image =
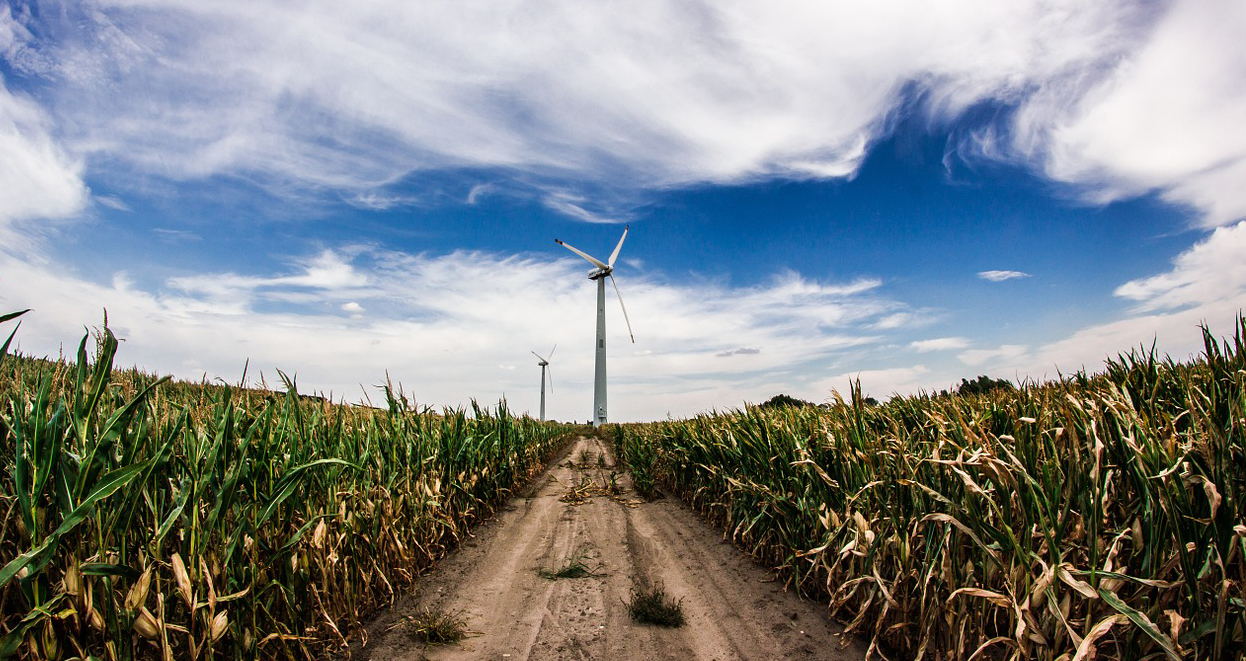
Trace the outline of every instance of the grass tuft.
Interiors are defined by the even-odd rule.
[[[682,599],[677,601],[666,595],[663,588],[659,585],[633,588],[630,601],[627,605],[630,617],[637,622],[666,627],[679,627],[684,625],[686,621],[682,609]]]
[[[608,496],[617,497],[623,493],[623,489],[618,482],[618,475],[616,471],[611,471],[609,478],[605,481],[606,486],[602,489]]]
[[[537,572],[541,577],[550,580],[583,578],[601,576],[595,569],[589,567],[584,561],[586,553],[581,549],[571,557],[564,566],[558,569],[541,568]]]
[[[436,608],[427,607],[421,610],[414,615],[406,618],[409,624],[412,637],[419,641],[436,645],[456,643],[463,639],[467,633],[466,622],[462,620],[460,612],[449,612]]]

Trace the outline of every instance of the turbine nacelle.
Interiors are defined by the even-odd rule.
[[[583,258],[596,268],[588,273],[588,279],[595,281],[608,277],[613,285],[623,313],[631,341],[635,343],[634,335],[631,330],[629,320],[617,286],[612,274],[614,265],[631,226],[625,226],[624,232],[609,258],[607,262],[603,262],[580,250],[558,239],[555,242]]]
[[[556,343],[549,353],[547,357],[543,357],[532,350],[530,353],[539,359],[538,365],[542,367],[546,367],[550,364],[550,360],[555,350],[556,350]]]

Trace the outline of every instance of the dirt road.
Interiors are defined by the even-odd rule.
[[[419,581],[418,592],[402,600],[370,626],[370,642],[355,655],[370,661],[481,659],[534,660],[609,659],[613,660],[862,659],[866,649],[859,643],[843,648],[837,627],[825,616],[825,606],[798,598],[742,554],[673,498],[643,503],[630,491],[613,498],[599,489],[582,489],[591,483],[603,487],[609,484],[614,462],[604,441],[582,437],[565,457],[538,482],[529,497],[515,497],[504,510],[477,530],[474,538]],[[687,624],[674,629],[634,623],[626,607],[634,584],[661,584],[670,596],[681,601]],[[473,633],[458,644],[428,646],[414,639],[404,618],[425,606],[456,612]],[[556,570],[577,559],[597,574],[586,578],[546,579],[540,570]],[[576,504],[572,491],[589,498]]]

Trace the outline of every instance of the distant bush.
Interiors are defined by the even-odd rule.
[[[997,391],[1002,391],[1006,392],[1016,390],[1011,382],[1006,379],[993,379],[984,375],[980,375],[973,382],[963,378],[960,385],[956,389],[957,394],[962,395],[970,395],[985,394]]]
[[[813,403],[795,398],[785,394],[778,394],[757,406],[764,408],[777,408],[794,407],[799,408],[815,406]]]

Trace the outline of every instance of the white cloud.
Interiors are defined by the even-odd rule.
[[[989,363],[1014,361],[1025,355],[1028,349],[1027,345],[1004,344],[992,349],[971,349],[958,354],[959,360],[969,367],[977,367]]]
[[[342,252],[326,250],[306,260],[307,264],[299,267],[300,272],[290,275],[258,276],[245,276],[232,273],[219,273],[169,278],[163,301],[170,311],[182,313],[207,313],[221,315],[248,315],[257,301],[281,301],[298,304],[314,303],[326,300],[338,300],[381,295],[380,291],[370,285],[367,275],[358,271]]]
[[[968,340],[962,337],[945,337],[914,341],[909,344],[909,348],[921,353],[936,351],[941,351],[963,349],[969,346]]]
[[[1116,295],[1137,302],[1137,311],[1151,311],[1181,308],[1194,305],[1220,303],[1240,299],[1246,291],[1246,220],[1234,226],[1217,228],[1211,235],[1178,256],[1169,272],[1125,283],[1116,289]]]
[[[40,103],[0,97],[0,137],[7,112],[26,115],[15,152],[43,164],[29,171],[47,195],[24,197],[31,209],[10,212],[62,215],[81,208],[81,159],[182,180],[237,173],[277,191],[342,189],[344,199],[366,208],[389,208],[412,200],[375,191],[413,171],[469,167],[502,168],[536,181],[546,177],[640,189],[774,177],[805,178],[851,177],[875,140],[889,132],[906,89],[919,94],[931,122],[948,120],[981,101],[1015,106],[1011,121],[973,133],[958,147],[961,155],[1021,160],[1099,202],[1156,190],[1171,201],[1195,206],[1208,226],[1230,223],[1246,214],[1246,136],[1237,126],[1246,114],[1246,6],[1235,0],[1192,0],[1164,5],[1117,1],[1037,0],[990,4],[961,0],[937,3],[841,2],[584,4],[560,0],[538,7],[382,1],[356,7],[326,0],[192,3],[185,0],[97,0],[38,17],[0,9],[0,51],[15,69],[57,82]],[[591,223],[615,218],[561,189],[544,200],[553,209]],[[491,190],[483,183],[467,193],[468,204]],[[23,24],[36,19],[46,22],[34,33]]]
[[[1066,375],[1083,368],[1092,372],[1100,371],[1107,359],[1138,349],[1149,351],[1153,344],[1160,356],[1168,355],[1177,360],[1188,360],[1202,354],[1203,339],[1199,326],[1205,323],[1216,338],[1231,337],[1235,330],[1238,310],[1246,310],[1246,295],[1240,295],[1226,305],[1202,305],[1173,312],[1136,316],[1086,327],[1061,340],[1044,345],[1023,360],[1016,361],[1014,366],[1019,372],[1039,379],[1056,377],[1058,371]]]
[[[572,218],[585,222],[597,224],[608,224],[619,223],[617,219],[601,215],[588,210],[581,206],[588,201],[587,197],[563,192],[548,194],[542,201],[547,207]]]
[[[1246,107],[1246,4],[1232,0],[1186,0],[1167,4],[1151,29],[1138,30],[1124,48],[1110,47],[1096,69],[1071,71],[1068,75],[1043,82],[1037,94],[1023,106],[1014,126],[1016,134],[1006,147],[1041,165],[1051,177],[1082,186],[1090,199],[1105,201],[1157,190],[1170,201],[1191,205],[1202,212],[1205,226],[1228,224],[1246,216],[1246,189],[1239,184],[1246,176],[1246,133],[1240,130]]]
[[[107,285],[88,282],[53,264],[34,264],[0,252],[0,310],[34,307],[17,338],[24,352],[44,355],[75,344],[82,325],[94,323],[105,306],[116,327],[126,327],[122,361],[186,378],[215,377],[236,381],[243,361],[272,378],[275,367],[298,374],[302,386],[355,400],[387,374],[432,406],[494,400],[504,392],[517,410],[535,410],[539,373],[522,362],[531,348],[558,343],[559,391],[549,404],[552,416],[582,420],[592,401],[594,283],[584,280],[579,260],[457,252],[442,256],[411,255],[363,247],[343,247],[292,260],[289,270],[261,274],[212,273],[168,280],[163,288],[146,290],[120,272]],[[630,344],[614,300],[607,311],[612,420],[648,420],[763,400],[779,392],[821,402],[859,376],[867,393],[879,397],[949,387],[967,374],[1042,379],[1083,369],[1100,370],[1104,359],[1156,339],[1159,350],[1183,359],[1199,349],[1198,323],[1208,320],[1216,333],[1231,332],[1237,309],[1246,309],[1246,278],[1231,276],[1228,296],[1195,286],[1209,269],[1226,268],[1244,229],[1224,228],[1175,260],[1171,272],[1133,283],[1135,301],[1163,311],[1088,326],[1059,341],[1031,345],[1009,344],[972,349],[962,336],[915,340],[904,337],[922,324],[882,332],[877,322],[908,308],[882,294],[878,280],[826,284],[785,272],[754,288],[731,288],[715,282],[669,283],[638,276],[620,277],[638,339]]]
[[[737,355],[756,355],[761,353],[761,349],[753,348],[740,347],[740,348],[725,351],[715,354],[716,357],[729,357]]]
[[[1030,277],[1030,274],[1025,272],[1008,270],[990,270],[979,272],[977,275],[979,278],[994,282],[1000,282],[1012,279]]]
[[[859,381],[863,394],[881,400],[889,398],[893,394],[911,394],[928,388],[931,371],[926,365],[918,364],[913,366],[848,372],[814,382],[808,389],[808,397],[817,402],[833,402],[833,393],[839,393],[844,400],[849,400],[852,385]]]
[[[123,200],[115,196],[95,196],[94,199],[97,203],[115,210],[127,212],[132,210]]]
[[[413,202],[380,193],[412,171],[492,167],[522,179],[657,189],[707,182],[851,176],[874,141],[888,132],[906,87],[922,97],[931,122],[948,120],[980,102],[1002,103],[1017,111],[957,146],[962,156],[1016,159],[1103,202],[1151,191],[1201,212],[1205,226],[1226,226],[1179,257],[1170,272],[1122,284],[1116,294],[1137,303],[1131,317],[1086,327],[1062,342],[964,350],[965,364],[1041,374],[1057,365],[1098,367],[1103,356],[1155,336],[1180,354],[1199,320],[1222,320],[1243,308],[1242,227],[1228,227],[1246,211],[1246,87],[1246,5],[1232,0],[1192,0],[1164,5],[1123,1],[746,3],[475,5],[401,2],[103,0],[68,4],[33,33],[23,23],[36,19],[0,4],[0,52],[11,69],[34,83],[18,94],[0,79],[0,181],[0,205],[0,242],[9,253],[22,249],[19,221],[80,215],[90,198],[83,176],[131,169],[140,176],[192,180],[234,175],[276,191],[325,190],[367,208]],[[107,286],[83,282],[56,266],[0,255],[4,303],[43,291],[21,335],[33,346],[54,347],[106,303],[115,319],[130,317],[135,361],[171,371],[195,364],[227,377],[239,355],[312,372],[304,382],[334,387],[374,379],[392,364],[413,383],[432,383],[429,401],[454,403],[497,386],[471,376],[507,362],[510,341],[538,346],[556,331],[591,336],[591,292],[577,260],[550,262],[462,253],[433,258],[360,250],[329,250],[283,273],[201,275],[170,280],[162,290],[143,290],[121,277]],[[642,345],[616,354],[621,333],[610,336],[619,418],[646,419],[652,397],[684,414],[784,382],[757,378],[928,324],[931,315],[881,295],[877,279],[834,285],[783,273],[764,285],[740,291],[712,283],[680,288],[644,279],[622,281]],[[621,216],[611,206],[566,185],[546,186],[543,203],[579,221],[604,222]],[[922,366],[863,371],[898,389],[945,373]],[[716,360],[726,347],[766,347],[746,360]],[[498,280],[489,268],[505,268],[516,280],[486,291],[475,283]],[[368,320],[342,316],[344,304],[367,304]],[[483,183],[467,192],[468,204],[493,190]],[[986,271],[1004,280],[1025,273]]]
[[[1153,343],[1160,355],[1169,355],[1180,361],[1199,355],[1203,346],[1199,325],[1206,324],[1217,337],[1232,336],[1239,313],[1246,309],[1246,227],[1244,221],[1233,226],[1217,228],[1204,239],[1177,256],[1168,271],[1125,283],[1116,289],[1115,294],[1136,304],[1124,316],[1080,328],[1065,338],[1035,346],[1003,345],[993,349],[972,349],[958,355],[965,365],[1013,377],[1043,380],[1085,369],[1092,372],[1100,370],[1106,360],[1138,348],[1150,349]]]
[[[899,312],[884,317],[878,320],[875,324],[875,328],[886,330],[904,327],[911,324],[914,319],[914,314],[907,312]]]
[[[10,228],[17,222],[31,219],[64,218],[80,212],[86,205],[89,193],[81,178],[82,163],[62,150],[54,138],[52,122],[39,105],[28,98],[10,91],[0,75],[0,161],[0,241],[11,248],[22,238]],[[7,6],[0,9],[0,26],[8,11]]]
[[[873,141],[885,133],[906,85],[923,91],[932,117],[945,119],[982,100],[1024,101],[1027,94],[1075,72],[1108,68],[1146,36],[1148,9],[1129,2],[1024,1],[988,5],[968,0],[941,3],[843,2],[584,4],[558,0],[538,7],[449,3],[291,1],[194,3],[183,0],[96,0],[77,12],[42,17],[60,41],[26,43],[26,58],[55,63],[58,90],[46,98],[75,153],[100,154],[143,171],[180,179],[241,172],[276,185],[327,186],[366,191],[416,170],[485,166],[652,187],[770,177],[851,177]]]
[[[401,206],[407,206],[417,203],[418,199],[412,196],[392,195],[383,194],[376,191],[368,191],[359,193],[347,198],[346,201],[353,206],[366,209],[382,211]]]
[[[92,324],[106,306],[111,323],[127,330],[121,361],[195,380],[204,374],[235,381],[248,357],[255,372],[273,376],[275,367],[297,374],[303,389],[329,391],[351,400],[362,396],[358,386],[379,383],[387,373],[428,405],[465,404],[471,398],[489,402],[504,393],[518,410],[535,410],[539,372],[521,362],[531,348],[558,343],[559,394],[550,403],[551,414],[564,419],[583,418],[591,406],[595,283],[585,280],[578,258],[520,257],[466,251],[437,256],[403,254],[373,248],[349,247],[326,250],[298,261],[285,272],[252,274],[214,273],[169,279],[161,289],[144,289],[122,273],[105,285],[83,280],[61,267],[33,264],[0,252],[0,309],[34,308],[17,336],[23,352],[44,355],[75,344],[83,324]],[[876,280],[826,284],[784,272],[761,286],[739,289],[712,283],[674,284],[638,277],[619,277],[637,334],[636,345],[629,343],[616,302],[609,301],[608,320],[612,419],[639,420],[690,414],[757,395],[773,387],[776,374],[805,370],[811,362],[878,341],[873,321],[904,306],[881,295]],[[728,341],[737,360],[715,358]]]
[[[493,192],[496,187],[490,183],[475,184],[471,187],[465,200],[466,204],[470,205],[474,205],[483,197]]]

